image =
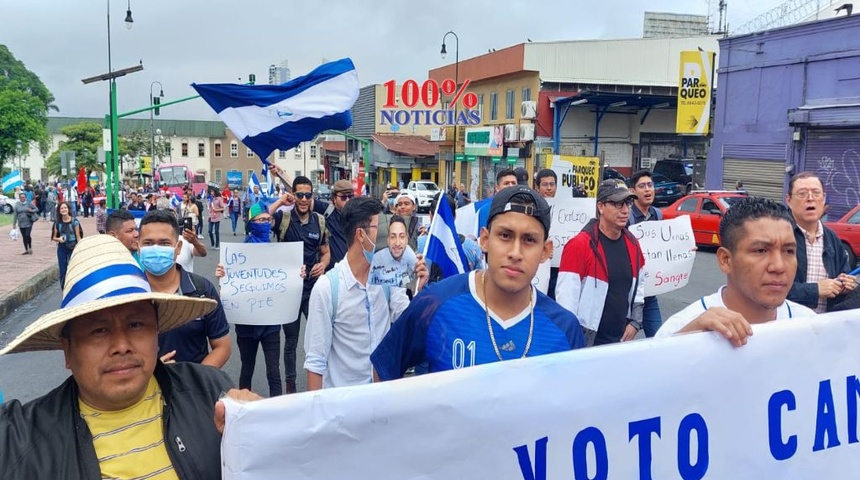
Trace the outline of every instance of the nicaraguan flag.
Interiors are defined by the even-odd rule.
[[[2,178],[2,191],[5,192],[10,191],[18,187],[23,187],[23,181],[19,171],[13,171]]]
[[[266,180],[267,184],[267,190],[266,194],[271,198],[274,194],[274,184],[272,176],[270,171],[265,163],[263,164],[262,174]]]
[[[191,84],[240,140],[265,162],[267,157],[275,150],[288,150],[326,130],[346,130],[352,123],[350,109],[358,98],[359,92],[358,77],[351,59],[346,58],[321,65],[308,74],[280,85],[196,84]]]
[[[429,231],[429,236],[423,252],[425,258],[430,262],[437,264],[440,268],[444,278],[468,271],[468,264],[455,226],[454,215],[447,201],[441,199],[437,203],[437,207]]]
[[[177,209],[179,208],[181,204],[181,200],[179,199],[179,195],[178,195],[174,193],[171,197],[170,204],[172,209]]]
[[[263,192],[260,181],[256,175],[256,172],[252,172],[251,176],[249,180],[248,188],[248,192],[249,194],[253,194],[253,186],[257,186],[261,194]]]

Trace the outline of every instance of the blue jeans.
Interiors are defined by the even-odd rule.
[[[240,213],[241,212],[236,211],[232,211],[231,210],[230,215],[232,226],[232,232],[235,236],[237,225],[238,220]]]
[[[656,296],[650,296],[644,298],[643,321],[643,327],[646,337],[650,338],[654,336],[662,324],[662,319],[658,303]]]
[[[220,222],[215,222],[209,221],[208,233],[211,245],[213,247],[217,248],[220,244]]]
[[[60,244],[57,247],[57,254],[59,269],[59,277],[61,290],[64,288],[65,278],[69,261],[72,253],[73,252],[64,246],[64,245]]]

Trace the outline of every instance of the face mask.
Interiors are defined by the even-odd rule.
[[[368,264],[372,265],[373,258],[375,253],[375,246],[371,241],[371,247],[370,251],[364,250],[364,241],[362,238],[361,244],[362,250],[365,257],[368,263]],[[362,230],[363,233],[369,241],[366,231]]]
[[[175,264],[174,257],[175,247],[163,246],[145,246],[140,248],[140,260],[143,267],[146,271],[156,276],[161,276],[167,273]]]
[[[267,222],[265,223],[250,222],[249,225],[250,233],[251,237],[263,242],[268,242],[271,230],[271,224]]]

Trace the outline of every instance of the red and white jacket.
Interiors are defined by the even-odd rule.
[[[556,299],[558,303],[575,314],[583,328],[588,331],[586,336],[593,342],[594,334],[598,329],[605,303],[609,285],[608,280],[608,270],[605,253],[598,239],[598,219],[592,219],[581,232],[567,243],[562,252],[556,289]],[[628,297],[627,318],[637,329],[641,328],[644,299],[643,275],[644,257],[637,239],[625,228],[622,232],[630,259],[633,279]]]

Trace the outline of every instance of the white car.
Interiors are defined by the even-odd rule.
[[[11,214],[13,211],[15,206],[18,202],[17,198],[11,198],[4,195],[0,195],[0,209],[2,209],[2,212],[6,214]]]
[[[431,202],[436,194],[439,192],[439,187],[434,182],[427,180],[410,181],[406,189],[418,200],[418,212],[429,211]]]

